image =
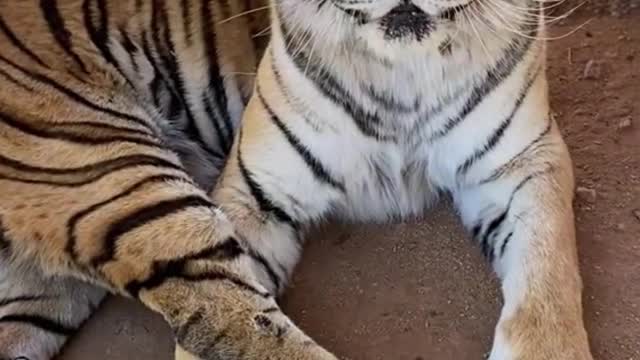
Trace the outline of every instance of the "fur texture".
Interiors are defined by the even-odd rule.
[[[25,5],[0,5],[0,218],[3,227],[2,302],[0,308],[0,356],[48,359],[101,299],[105,289],[136,298],[164,316],[176,334],[176,359],[261,359],[332,360],[337,359],[305,335],[279,309],[274,298],[284,290],[302,250],[305,228],[332,215],[363,221],[385,221],[423,214],[439,193],[451,195],[466,226],[502,280],[505,303],[496,332],[490,360],[592,359],[582,319],[581,290],[572,211],[573,177],[569,155],[549,111],[545,73],[544,21],[541,4],[534,0],[271,0],[271,39],[254,81],[250,74],[261,51],[251,35],[262,30],[241,14],[249,9],[237,1],[124,1],[118,6],[103,0],[58,0]]]

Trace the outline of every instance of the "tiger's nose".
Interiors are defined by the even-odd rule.
[[[423,37],[428,35],[433,29],[434,24],[431,16],[426,13],[412,2],[409,0],[404,0],[402,3],[394,8],[382,18],[381,24],[385,31],[385,37],[389,39],[397,39],[409,36],[415,36],[417,40],[421,40]]]
[[[416,16],[427,15],[410,0],[403,0],[400,4],[395,7],[390,11],[389,15],[396,16]]]

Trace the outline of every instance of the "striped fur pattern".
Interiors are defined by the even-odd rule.
[[[277,275],[263,273],[260,281],[281,288],[299,254],[301,231],[309,224],[330,216],[366,221],[383,221],[420,215],[441,193],[451,196],[466,227],[502,281],[504,304],[489,359],[493,360],[592,359],[582,317],[581,286],[576,252],[572,203],[574,184],[570,156],[549,110],[545,72],[545,26],[541,3],[531,0],[460,0],[456,1],[420,0],[273,0],[272,40],[259,68],[254,95],[247,108],[239,137],[213,197],[233,220],[242,238],[251,239]]]
[[[540,17],[540,3],[530,0],[271,0],[271,40],[254,81],[251,75],[260,52],[251,35],[263,29],[241,13],[265,4],[218,0],[56,0],[0,2],[0,235],[0,358],[50,359],[108,291],[136,298],[165,317],[176,335],[176,360],[337,359],[311,340],[280,311],[274,297],[283,291],[299,257],[306,227],[331,215],[365,221],[381,221],[419,215],[443,192],[451,195],[464,222],[503,282],[505,303],[495,335],[490,360],[591,359],[583,323],[572,208],[573,178],[568,152],[549,113],[545,75],[544,23]]]

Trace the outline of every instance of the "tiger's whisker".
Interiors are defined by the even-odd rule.
[[[217,22],[216,24],[218,25],[223,24],[238,18],[258,12],[268,10],[269,10],[273,7],[270,5],[266,5],[268,6],[264,6],[248,10],[234,15],[223,20]]]

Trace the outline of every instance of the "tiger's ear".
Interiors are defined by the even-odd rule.
[[[176,344],[175,355],[175,360],[203,360],[189,353],[180,346],[181,345]]]

